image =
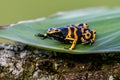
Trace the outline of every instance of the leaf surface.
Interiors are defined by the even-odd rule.
[[[15,24],[11,24],[8,29],[0,29],[0,38],[4,38],[20,42],[30,45],[35,46],[40,48],[49,50],[54,51],[67,53],[78,54],[98,53],[116,52],[120,52],[120,9],[116,8],[116,9],[96,8],[88,8],[90,9],[85,9],[72,11],[64,12],[60,12],[53,16],[46,18],[42,18],[34,20],[24,21],[19,22]],[[75,24],[78,23],[88,23],[91,29],[93,29],[97,31],[97,37],[94,44],[91,46],[89,45],[77,44],[74,50],[70,51],[69,50],[65,50],[64,47],[68,47],[71,45],[61,43],[61,42],[54,40],[48,39],[42,40],[38,37],[35,36],[36,33],[45,33],[49,27],[57,27],[66,26],[71,24]]]

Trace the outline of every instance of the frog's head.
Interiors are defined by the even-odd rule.
[[[47,32],[48,35],[57,33],[61,32],[60,29],[56,28],[49,28]]]
[[[42,34],[40,33],[34,35],[37,36],[44,38],[42,39],[48,38],[59,39],[57,38],[61,37],[61,30],[57,28],[49,28],[47,32],[44,34]]]
[[[60,40],[61,40],[61,37],[63,40],[63,35],[60,29],[58,28],[49,28],[46,34],[46,36],[47,36],[53,39]]]

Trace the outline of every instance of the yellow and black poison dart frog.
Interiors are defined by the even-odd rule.
[[[78,43],[82,43],[92,45],[92,43],[94,43],[96,36],[96,31],[94,30],[90,30],[89,26],[87,25],[89,24],[83,23],[79,24],[71,25],[68,26],[56,28],[49,28],[47,32],[48,33],[42,34],[40,33],[35,36],[43,37],[43,39],[48,38],[54,39],[60,41],[64,43],[68,43],[73,44],[68,48],[64,48],[66,49],[73,50],[73,49],[76,45]]]

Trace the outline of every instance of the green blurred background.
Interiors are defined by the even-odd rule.
[[[0,0],[0,25],[6,25],[17,22],[18,21],[24,20],[33,19],[41,17],[45,17],[50,15],[59,11],[65,11],[79,9],[83,8],[96,7],[108,7],[112,8],[115,7],[119,7],[120,5],[120,0]]]

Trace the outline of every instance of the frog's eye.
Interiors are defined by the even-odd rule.
[[[55,28],[49,28],[48,31],[49,32],[53,30],[55,30]]]

